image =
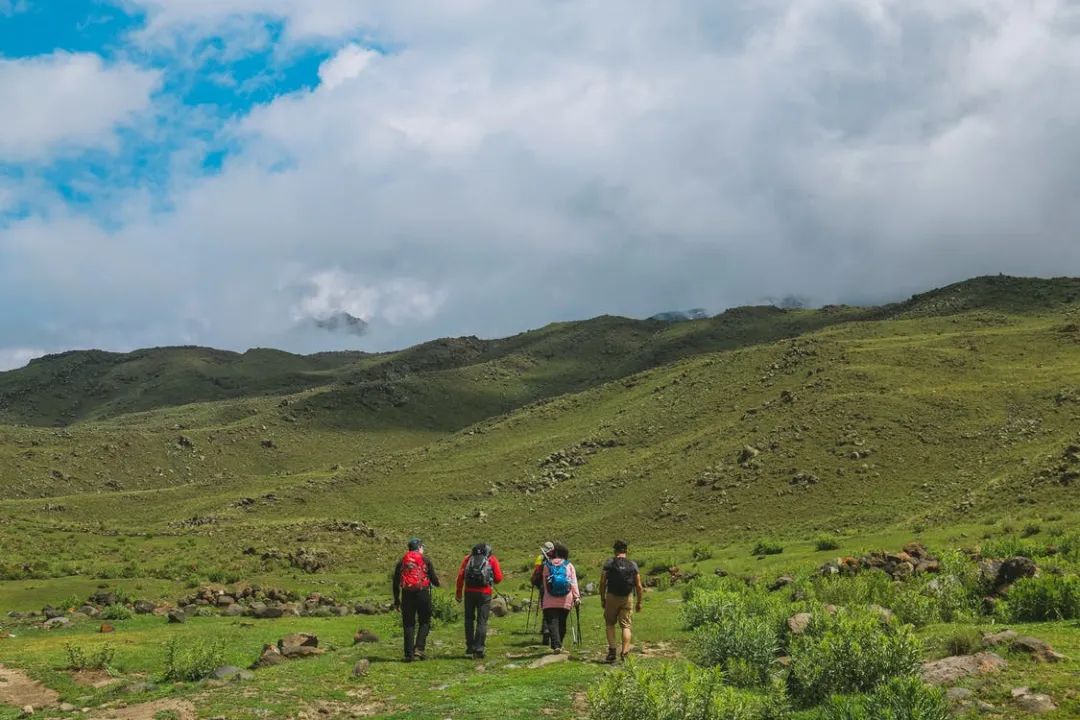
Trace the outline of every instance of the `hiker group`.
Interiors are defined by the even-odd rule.
[[[562,543],[544,542],[533,566],[530,599],[526,621],[531,626],[531,617],[541,619],[541,641],[555,653],[562,653],[571,612],[577,610],[577,626],[569,625],[572,638],[581,643],[580,616],[581,593],[576,569],[570,561],[569,549]],[[413,537],[408,542],[407,551],[395,567],[393,578],[394,608],[401,611],[404,634],[404,661],[424,660],[433,611],[431,587],[441,587],[439,578],[421,540]],[[631,650],[633,613],[642,609],[642,583],[637,565],[627,557],[628,548],[626,541],[618,540],[613,545],[613,556],[604,563],[599,586],[608,642],[606,662],[613,663],[620,657],[625,659]],[[480,660],[485,657],[487,628],[495,587],[504,580],[503,571],[490,545],[478,542],[462,560],[456,579],[455,598],[464,605],[465,655]]]

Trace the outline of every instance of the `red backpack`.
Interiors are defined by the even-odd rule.
[[[404,590],[423,590],[430,586],[430,581],[427,574],[425,558],[419,551],[409,551],[402,557],[401,586]]]

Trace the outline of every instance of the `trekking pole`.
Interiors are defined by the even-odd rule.
[[[532,623],[531,622],[531,615],[533,611],[533,597],[535,589],[534,587],[530,586],[530,594],[529,603],[527,607],[526,624],[525,630],[527,634],[530,631]]]
[[[580,646],[582,642],[581,620],[580,615],[580,602],[575,606],[576,614],[576,631],[575,644]]]

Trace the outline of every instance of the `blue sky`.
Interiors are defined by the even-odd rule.
[[[340,348],[389,349],[444,335],[501,336],[554,321],[611,313],[634,316],[693,306],[712,310],[792,295],[817,303],[886,301],[981,273],[1078,274],[1080,213],[1073,198],[1080,179],[1080,9],[1068,0],[1016,3],[1009,0],[730,0],[593,0],[585,2],[450,0],[0,0],[0,370],[46,352],[88,347],[127,350],[152,345],[273,346],[300,352]],[[344,311],[369,323],[364,335],[328,331],[322,321]]]

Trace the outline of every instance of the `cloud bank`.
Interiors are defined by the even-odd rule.
[[[997,272],[1052,275],[1080,273],[1080,210],[1073,198],[1080,174],[1080,8],[1066,0],[956,0],[817,0],[622,2],[301,2],[297,0],[128,0],[147,20],[130,39],[134,46],[161,48],[224,32],[243,48],[268,21],[282,28],[258,42],[327,48],[315,88],[281,95],[228,120],[214,135],[231,150],[212,173],[179,161],[156,203],[136,189],[110,198],[110,223],[63,203],[0,224],[0,301],[26,303],[33,319],[0,318],[0,345],[54,348],[195,342],[235,348],[271,344],[299,351],[351,346],[382,350],[446,334],[502,335],[558,320],[613,313],[644,317],[670,308],[730,306],[790,295],[816,303],[885,301],[973,275]],[[131,70],[145,85],[127,101],[108,102],[109,116],[73,128],[0,130],[0,148],[29,159],[76,144],[99,143],[153,91],[152,71]],[[298,321],[325,320],[342,311],[368,324],[366,336],[294,333]],[[0,75],[0,98],[29,76]],[[99,65],[84,85],[106,92]],[[195,140],[175,152],[181,160],[201,151]]]

